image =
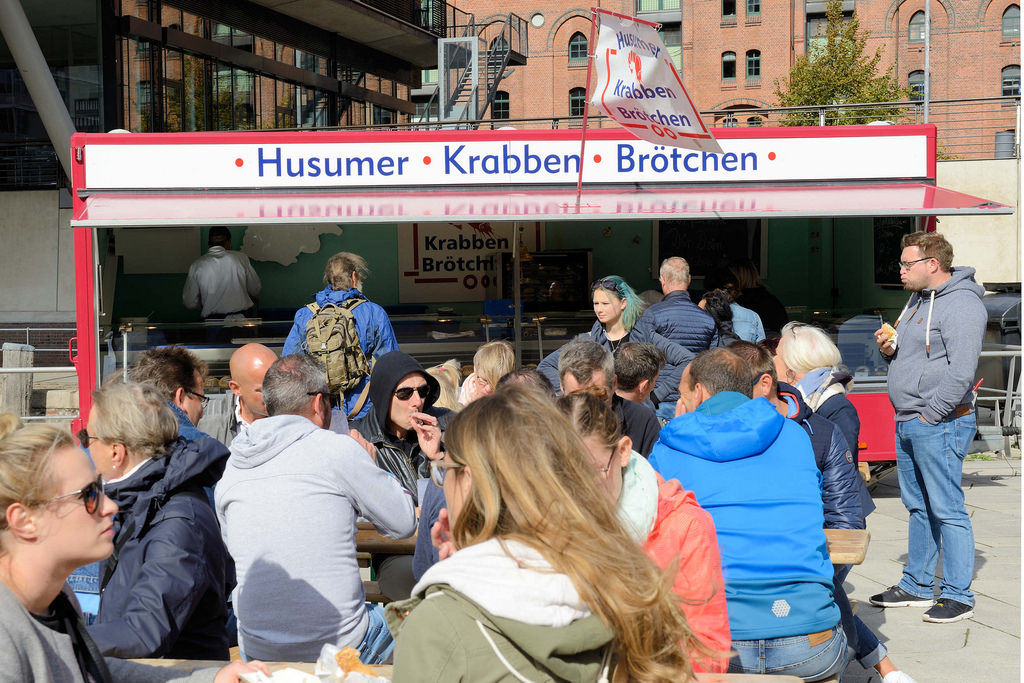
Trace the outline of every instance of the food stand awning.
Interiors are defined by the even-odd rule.
[[[585,191],[577,206],[574,188],[509,190],[504,189],[439,191],[341,192],[309,191],[164,192],[104,193],[90,194],[76,212],[71,223],[77,227],[136,227],[178,225],[237,224],[241,225],[328,222],[383,223],[430,221],[511,220],[675,219],[822,216],[929,216],[1013,213],[1014,208],[922,182],[784,186],[695,187],[639,186]]]

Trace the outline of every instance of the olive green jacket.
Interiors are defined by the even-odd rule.
[[[506,618],[496,617],[445,583],[428,586],[422,596],[387,605],[387,622],[396,640],[393,681],[399,683],[411,681],[491,683],[501,681],[528,681],[536,683],[558,681],[593,683],[611,678],[605,657],[609,655],[614,633],[593,614],[559,627],[532,625]]]

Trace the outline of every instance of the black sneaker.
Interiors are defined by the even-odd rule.
[[[934,606],[926,611],[923,616],[923,621],[934,623],[951,623],[970,618],[974,616],[973,606],[949,599],[945,598],[941,598]]]
[[[932,607],[935,603],[934,599],[928,598],[920,598],[905,591],[898,586],[892,586],[887,590],[879,594],[872,596],[869,600],[872,605],[883,607]]]

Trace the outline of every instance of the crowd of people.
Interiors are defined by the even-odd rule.
[[[394,663],[393,680],[685,680],[695,672],[787,673],[811,682],[842,674],[852,656],[891,683],[914,683],[892,662],[875,634],[854,614],[842,585],[850,567],[833,566],[826,550],[825,528],[861,529],[874,506],[855,465],[859,424],[838,349],[819,327],[786,321],[768,292],[742,267],[707,277],[716,284],[698,303],[691,298],[689,265],[680,256],[666,259],[659,272],[664,300],[647,308],[626,281],[611,275],[592,283],[595,327],[530,368],[517,368],[511,344],[497,340],[480,346],[466,378],[456,361],[429,369],[398,349],[387,317],[359,291],[368,272],[362,258],[342,253],[329,260],[317,307],[300,308],[282,358],[260,343],[239,347],[230,360],[233,419],[229,446],[200,431],[207,366],[182,346],[145,351],[126,379],[112,378],[94,393],[87,425],[74,439],[61,429],[0,418],[0,655],[12,680],[97,681],[174,680],[176,674],[126,660],[163,657],[225,660],[236,643],[242,660],[189,679],[226,681],[265,667],[260,660],[313,661],[324,644],[356,648],[364,664]],[[951,269],[945,243],[919,233],[906,237],[900,265],[919,308],[927,291],[942,325],[955,298],[974,295],[966,269]],[[898,347],[879,329],[878,346],[897,371],[908,354],[916,364],[969,360],[974,337],[963,332],[957,345],[926,330],[907,332]],[[924,544],[901,584],[871,599],[884,607],[931,598],[936,549],[958,549],[944,533],[925,546],[912,511],[911,544]],[[960,419],[963,378],[974,375],[960,367],[896,409],[929,427]],[[416,537],[415,555],[373,555],[371,565],[387,604],[367,603],[354,538],[358,519],[390,538]],[[320,308],[346,307],[331,323],[356,332],[361,358],[334,374],[333,331],[313,331]],[[963,619],[969,589],[949,570],[932,621]],[[901,446],[911,460],[916,436],[909,435]],[[910,272],[918,263],[928,266],[927,277]],[[323,354],[308,343],[323,338]]]

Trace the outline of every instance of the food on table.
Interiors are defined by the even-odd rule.
[[[338,652],[334,657],[338,665],[345,674],[352,673],[361,673],[376,676],[376,672],[372,669],[361,662],[359,657],[360,653],[357,649],[350,647],[346,647]]]

